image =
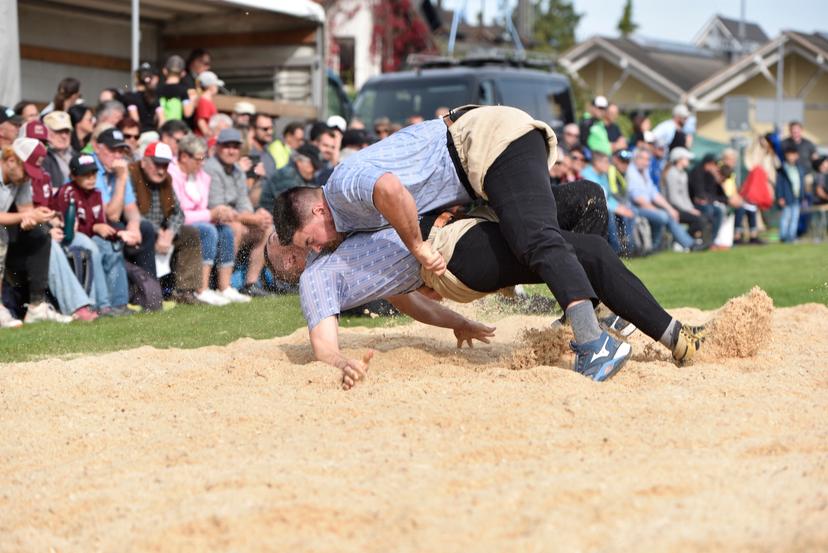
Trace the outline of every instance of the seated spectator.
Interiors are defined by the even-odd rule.
[[[169,146],[172,151],[174,159],[177,159],[178,151],[178,142],[191,131],[184,121],[174,119],[166,122],[159,128],[159,140],[168,146]]]
[[[71,146],[74,153],[78,153],[87,148],[90,142],[96,123],[92,109],[84,105],[76,105],[69,109],[68,113],[70,117],[73,129],[71,137]]]
[[[550,184],[553,186],[558,186],[570,182],[569,178],[571,162],[567,152],[563,149],[559,147],[557,156],[554,165],[549,168],[550,180]]]
[[[133,161],[139,161],[143,151],[140,147],[141,132],[139,123],[130,117],[126,117],[119,122],[116,126],[117,129],[121,131],[124,137],[124,140],[130,148],[130,154],[129,158]]]
[[[292,122],[285,126],[282,135],[282,140],[277,139],[272,142],[268,148],[268,150],[273,158],[277,169],[280,169],[288,164],[291,152],[295,150],[304,143],[304,129],[302,124],[298,122]]]
[[[635,247],[631,235],[633,231],[635,222],[635,215],[632,204],[629,198],[629,193],[625,175],[629,169],[633,154],[629,149],[614,151],[607,174],[608,186],[608,203],[611,196],[614,201],[614,210],[618,231],[618,235],[622,250],[622,254],[633,255]]]
[[[582,178],[596,183],[600,185],[607,201],[607,208],[610,215],[608,219],[608,240],[614,251],[618,254],[622,253],[624,240],[624,227],[619,231],[617,218],[624,220],[632,220],[634,215],[631,209],[623,203],[619,203],[617,199],[611,194],[608,175],[611,167],[609,156],[600,152],[594,152],[590,165],[586,167],[582,173]]]
[[[50,174],[52,186],[58,188],[69,180],[69,163],[73,155],[71,146],[72,132],[73,128],[68,113],[61,111],[54,111],[44,117],[43,122],[47,130],[48,153],[43,165],[43,169]]]
[[[582,170],[586,167],[587,163],[586,156],[583,149],[579,148],[574,148],[569,155],[571,162],[568,178],[568,182],[573,182],[582,178],[581,175]]]
[[[39,111],[37,107],[34,103],[23,101],[16,103],[13,109],[15,114],[21,118],[22,123],[27,123],[31,121],[39,119]]]
[[[776,202],[781,211],[779,227],[779,233],[780,241],[784,243],[791,243],[796,242],[801,202],[803,196],[805,181],[805,175],[798,163],[799,159],[799,149],[795,143],[787,143],[783,149],[784,159],[782,166],[778,171],[776,181]]]
[[[580,146],[580,130],[577,124],[573,123],[570,123],[564,126],[562,135],[563,139],[561,143],[559,143],[559,149],[564,149],[567,153]]]
[[[293,153],[291,163],[276,172],[272,178],[266,180],[263,186],[260,202],[260,207],[272,214],[276,197],[286,190],[300,186],[315,186],[317,183],[314,177],[317,171],[321,169],[323,163],[319,150],[311,144],[304,144]]]
[[[610,155],[612,150],[604,120],[609,103],[604,96],[596,96],[589,107],[589,111],[580,124],[580,135],[582,144],[585,144],[592,152],[597,151]]]
[[[168,172],[168,168],[173,160],[173,153],[169,146],[161,142],[154,142],[147,147],[140,161],[129,165],[129,171],[136,195],[136,203],[143,220],[149,221],[153,226],[156,234],[155,253],[162,256],[169,255],[172,250],[171,266],[175,281],[175,289],[172,299],[178,303],[192,304],[197,302],[195,296],[201,288],[201,247],[198,228],[183,223],[185,218],[173,188],[172,179]]]
[[[668,162],[667,147],[656,138],[653,142],[648,141],[649,150],[651,154],[651,160],[649,170],[651,179],[658,190],[661,190],[661,177],[665,170]],[[650,138],[649,135],[644,138]]]
[[[48,286],[48,267],[52,241],[42,225],[55,217],[54,211],[45,207],[34,207],[32,203],[32,191],[28,180],[39,173],[36,165],[27,161],[38,144],[34,139],[18,138],[11,146],[3,147],[0,156],[0,287],[4,277],[21,287],[28,287],[28,308],[23,322],[30,323],[42,321],[71,322],[73,318],[58,313],[45,298]],[[0,310],[0,326],[7,328],[21,325],[19,321],[3,306]]]
[[[385,117],[380,117],[375,120],[373,126],[375,136],[380,140],[384,139],[391,134],[391,122],[389,118]]]
[[[181,121],[191,118],[194,114],[197,101],[197,94],[194,87],[190,88],[182,82],[182,78],[186,75],[184,58],[177,55],[171,55],[162,70],[165,82],[157,87],[157,97],[163,115],[159,120],[159,127],[170,121],[177,120]]]
[[[252,119],[256,112],[256,107],[252,103],[245,101],[240,101],[235,103],[231,118],[233,123],[232,126],[244,134],[250,129],[253,123]]]
[[[657,142],[664,145],[668,151],[676,147],[682,147],[689,149],[691,145],[688,140],[688,136],[684,133],[684,127],[690,115],[689,110],[686,105],[680,104],[675,106],[672,112],[672,118],[659,123],[653,130]]]
[[[628,184],[628,193],[633,205],[633,210],[636,216],[646,218],[651,227],[653,246],[656,251],[660,247],[665,228],[669,228],[675,240],[685,252],[699,247],[679,222],[679,214],[657,190],[649,175],[650,153],[640,148],[633,154],[633,162],[629,167],[625,176]]]
[[[607,132],[607,136],[613,152],[622,149],[626,149],[628,146],[627,142],[617,123],[619,116],[619,109],[617,105],[618,104],[610,103],[607,108],[604,118],[605,127]]]
[[[257,284],[264,265],[264,247],[267,236],[273,225],[272,215],[262,208],[254,210],[249,198],[244,171],[239,165],[242,137],[237,129],[224,129],[217,137],[216,154],[205,162],[204,169],[211,179],[208,207],[212,209],[218,206],[226,206],[230,210],[227,217],[233,219],[230,223],[234,236],[237,252],[243,247],[250,250],[245,284],[238,295],[231,287],[226,297],[234,301],[244,301],[242,296],[262,296],[268,294]]]
[[[99,105],[96,111],[96,125],[107,124],[115,126],[125,117],[128,115],[124,104],[116,100],[113,100]]]
[[[138,67],[135,76],[136,83],[135,91],[124,95],[128,113],[128,117],[139,123],[141,132],[153,131],[164,123],[164,114],[158,98],[157,89],[160,79],[159,71],[149,63],[145,62]]]
[[[67,111],[73,106],[77,104],[81,97],[80,89],[81,83],[76,78],[68,77],[61,80],[57,88],[56,94],[52,101],[40,113],[41,117],[52,111]]]
[[[252,117],[253,129],[253,139],[249,146],[248,158],[250,157],[254,166],[258,163],[263,163],[264,178],[268,179],[271,178],[277,170],[276,163],[269,151],[269,147],[273,140],[273,119],[267,114],[258,113]]]
[[[129,148],[123,138],[123,134],[115,128],[109,128],[102,131],[97,138],[93,140],[94,158],[99,168],[95,186],[101,192],[107,222],[116,229],[128,231],[119,235],[125,244],[124,257],[155,278],[156,274],[155,249],[156,235],[153,225],[148,221],[142,220],[136,201],[133,185],[130,179],[127,158],[129,154]]]
[[[128,282],[121,242],[132,239],[127,231],[118,230],[107,223],[102,196],[96,185],[99,169],[94,156],[87,154],[79,154],[74,156],[70,162],[70,175],[71,181],[59,190],[56,197],[56,206],[60,214],[65,214],[71,203],[75,205],[76,213],[75,218],[77,227],[72,233],[70,245],[90,251],[92,262],[92,284],[91,299],[99,314],[105,316],[125,316],[131,314],[127,307],[128,299]]]
[[[124,100],[123,96],[120,90],[113,87],[103,89],[99,94],[98,99],[98,106],[110,101],[117,101],[123,104]]]
[[[633,132],[629,139],[629,145],[630,149],[634,150],[645,145],[647,141],[645,139],[645,133],[650,132],[652,125],[648,115],[644,113],[637,113],[632,117],[633,128]]]
[[[208,206],[211,178],[202,168],[207,154],[207,146],[203,138],[190,134],[181,139],[179,144],[178,163],[170,165],[169,170],[174,190],[184,216],[184,224],[194,226],[199,232],[201,248],[201,282],[195,298],[200,302],[211,305],[222,306],[232,302],[228,297],[236,295],[229,291],[235,256],[233,231],[228,225],[236,219],[236,213],[226,205],[218,205],[209,210]],[[211,272],[217,264],[217,291],[211,290],[209,286]]]
[[[20,128],[22,125],[22,118],[14,113],[13,109],[4,106],[0,106],[0,148],[10,147],[16,138],[18,138]]]
[[[347,129],[343,135],[340,153],[340,162],[342,161],[354,153],[369,146],[375,142],[375,140],[368,132],[363,129]]]
[[[216,143],[216,139],[222,130],[233,128],[232,120],[228,115],[221,113],[217,113],[211,117],[208,125],[211,133],[211,137],[207,138],[208,150],[211,156],[213,155],[213,151]],[[246,150],[247,144],[245,140],[245,135],[242,135],[242,150]]]
[[[705,217],[710,223],[713,238],[717,236],[727,211],[726,200],[719,183],[720,176],[715,156],[707,153],[689,174],[689,187],[690,195],[694,205]]]
[[[218,113],[218,111],[213,100],[214,96],[219,93],[219,88],[224,86],[224,81],[220,80],[215,73],[209,71],[205,71],[198,76],[198,82],[202,91],[197,104],[195,116],[196,124],[196,133],[208,139],[213,136],[212,131],[209,126],[211,118]]]
[[[337,165],[339,161],[339,151],[337,147],[337,137],[336,132],[329,127],[324,123],[316,123],[311,127],[310,134],[310,143],[318,148],[324,161],[326,167],[333,167]]]
[[[828,204],[828,156],[823,156],[816,159],[812,165],[814,173],[814,189],[815,203],[818,205]]]
[[[706,221],[700,211],[694,206],[690,197],[687,170],[694,155],[686,149],[678,146],[670,152],[670,161],[664,174],[664,182],[662,188],[663,194],[666,199],[679,213],[679,222],[688,225],[690,234],[696,238],[702,238]]]

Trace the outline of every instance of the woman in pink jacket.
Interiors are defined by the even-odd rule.
[[[204,139],[189,133],[179,141],[178,164],[170,164],[168,171],[172,178],[173,186],[182,210],[185,215],[185,224],[195,226],[200,231],[203,266],[202,274],[204,291],[198,295],[198,300],[215,305],[225,305],[234,300],[230,284],[235,256],[233,232],[228,225],[236,215],[228,206],[217,206],[211,209],[207,208],[211,178],[202,168],[207,152],[207,145]],[[218,264],[218,292],[209,289],[209,278],[214,264]]]

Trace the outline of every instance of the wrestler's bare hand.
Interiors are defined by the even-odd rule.
[[[490,343],[489,339],[494,337],[496,328],[484,324],[479,322],[466,319],[462,326],[453,330],[457,341],[457,347],[462,348],[464,341],[470,348],[473,347],[473,340],[478,340],[485,343]]]
[[[368,371],[368,366],[373,356],[374,352],[369,350],[363,357],[362,361],[343,357],[342,362],[337,364],[343,373],[342,380],[342,388],[347,391],[354,386],[358,381],[365,379]]]
[[[433,250],[428,242],[422,242],[417,246],[415,246],[412,252],[415,257],[423,267],[428,271],[433,272],[438,276],[443,274],[446,270],[446,264],[445,260],[441,254]]]

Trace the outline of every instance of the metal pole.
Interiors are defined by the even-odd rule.
[[[453,56],[455,45],[457,31],[461,17],[462,17],[465,11],[468,0],[464,0],[461,7],[455,10],[452,23],[449,40],[447,48],[447,53],[449,57]]]
[[[777,132],[781,132],[783,127],[782,116],[782,104],[784,96],[783,80],[784,76],[784,41],[781,41],[778,50],[778,57],[776,71],[776,90],[775,113],[775,123]]]
[[[133,76],[140,63],[140,0],[132,0],[131,21],[131,68]]]

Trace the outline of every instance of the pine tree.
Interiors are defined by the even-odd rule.
[[[533,38],[538,50],[558,52],[563,52],[575,44],[575,31],[583,14],[576,13],[572,1],[562,0],[547,0],[544,5],[543,0],[537,0],[533,6],[535,13],[533,31]]]
[[[626,38],[637,30],[638,24],[633,21],[633,9],[632,0],[626,0],[623,10],[621,18],[616,26],[622,37]]]

